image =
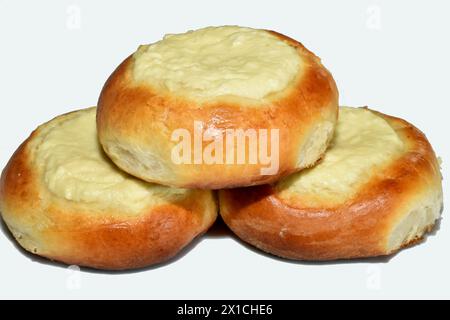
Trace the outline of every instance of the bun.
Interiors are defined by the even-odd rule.
[[[438,161],[425,135],[406,121],[363,108],[342,108],[335,137],[328,152],[317,166],[289,177],[273,185],[220,191],[220,212],[227,225],[243,240],[269,253],[285,258],[303,260],[334,260],[388,255],[421,240],[426,232],[431,230],[440,216],[443,200],[441,175]]]
[[[0,184],[0,209],[5,223],[21,246],[32,253],[68,264],[114,270],[139,268],[163,262],[174,256],[194,238],[207,230],[215,221],[217,213],[216,204],[211,191],[188,190],[169,188],[140,181],[118,170],[105,156],[98,142],[95,121],[96,109],[92,108],[60,116],[38,128],[22,145],[16,152],[3,172]]]
[[[97,119],[100,141],[106,153],[123,170],[146,181],[180,187],[215,189],[255,185],[273,182],[292,173],[311,166],[322,156],[333,134],[338,112],[338,92],[331,74],[324,68],[319,59],[299,42],[272,31],[227,26],[206,28],[179,35],[168,36],[161,41],[147,46],[142,46],[122,63],[109,78],[100,95]],[[172,135],[179,128],[192,137],[196,136],[195,123],[203,131],[226,140],[226,131],[265,130],[269,133],[279,130],[279,164],[275,171],[265,172],[268,166],[259,158],[252,162],[249,145],[245,146],[245,163],[239,163],[234,156],[239,152],[236,145],[209,164],[202,157],[207,150],[208,142],[200,146],[200,159],[195,155],[193,142],[189,141],[188,146],[193,148],[183,153],[183,161],[174,161],[172,156],[178,142]],[[269,141],[269,147],[276,144]]]

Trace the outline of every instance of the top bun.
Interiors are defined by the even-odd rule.
[[[220,191],[220,213],[227,225],[243,240],[271,254],[290,259],[320,261],[361,258],[390,255],[423,239],[426,233],[431,231],[440,217],[443,204],[442,178],[439,162],[429,142],[423,133],[405,120],[393,117],[365,108],[351,108],[345,107],[341,109],[335,136],[328,151],[320,163],[312,168],[290,176],[271,185]]]
[[[97,119],[100,141],[105,151],[117,165],[125,171],[147,181],[178,187],[205,188],[224,188],[255,185],[273,182],[294,172],[313,165],[324,153],[333,134],[338,114],[338,92],[332,76],[322,65],[319,59],[299,42],[275,32],[232,26],[206,28],[181,34],[165,36],[163,40],[149,45],[142,46],[119,66],[106,82],[99,99]]]

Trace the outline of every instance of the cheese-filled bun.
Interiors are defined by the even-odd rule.
[[[364,108],[341,108],[335,137],[321,162],[316,166],[291,176],[272,185],[220,191],[220,212],[227,225],[243,240],[269,253],[285,258],[303,260],[334,260],[389,255],[422,239],[426,232],[431,230],[440,216],[443,202],[442,181],[439,164],[434,152],[425,135],[408,122]]]
[[[144,180],[171,186],[214,189],[256,185],[273,182],[292,173],[311,166],[323,155],[333,134],[338,114],[338,91],[331,75],[318,58],[297,41],[275,32],[234,26],[205,28],[181,34],[166,35],[161,41],[141,46],[118,67],[107,81],[100,95],[97,121],[100,141],[106,153],[123,170]]]
[[[0,185],[0,208],[3,219],[14,237],[23,248],[32,253],[68,264],[114,270],[139,268],[163,262],[174,256],[197,236],[205,232],[216,219],[217,210],[215,201],[210,191],[189,190],[166,187],[141,181],[121,171],[105,156],[98,141],[95,121],[96,109],[90,108],[61,116],[39,127],[18,149],[2,173]]]

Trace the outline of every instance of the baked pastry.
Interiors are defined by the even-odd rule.
[[[206,28],[182,34],[169,35],[154,44],[142,46],[116,69],[106,83],[99,98],[97,119],[100,141],[106,153],[123,170],[146,181],[181,187],[214,189],[254,185],[273,182],[284,176],[311,166],[322,156],[333,134],[338,112],[338,93],[334,80],[315,55],[298,42],[276,32],[232,26]]]
[[[95,121],[96,109],[92,108],[60,116],[38,128],[22,145],[16,152],[3,172],[0,184],[0,209],[5,223],[21,246],[32,253],[65,263],[101,269],[127,269],[140,268],[165,261],[174,256],[194,238],[207,230],[215,221],[217,214],[216,203],[210,191],[188,190],[165,187],[141,181],[122,172],[105,156],[98,142]]]
[[[303,260],[332,260],[389,255],[422,239],[425,233],[431,230],[440,216],[443,200],[440,167],[432,148],[424,135],[408,122],[364,108],[341,108],[335,137],[328,152],[316,167],[300,172],[272,185],[220,191],[220,212],[227,225],[243,240],[269,253],[285,258]]]

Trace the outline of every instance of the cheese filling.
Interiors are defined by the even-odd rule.
[[[230,95],[254,99],[261,99],[272,93],[283,91],[295,79],[301,67],[301,60],[295,48],[266,31],[233,26],[210,27],[181,34],[166,35],[163,40],[149,45],[142,45],[134,55],[133,75],[135,80],[159,88],[163,88],[178,95],[186,95],[196,97],[213,97]]]
[[[50,192],[59,197],[71,201],[89,203],[96,203],[124,210],[128,209],[132,211],[142,209],[148,205],[161,202],[167,197],[176,194],[183,194],[183,189],[170,188],[144,182],[132,177],[121,171],[106,157],[97,139],[96,122],[96,110],[93,108],[71,114],[58,123],[48,125],[43,131],[35,150],[35,160],[42,175],[42,179]]]
[[[367,109],[344,107],[340,109],[339,118],[334,139],[331,144],[322,161],[316,166],[284,179],[277,185],[281,198],[286,199],[293,197],[301,197],[303,204],[311,206],[327,204],[335,205],[345,201],[353,196],[363,184],[370,180],[370,178],[401,154],[404,146],[402,141],[393,128],[384,119]]]

